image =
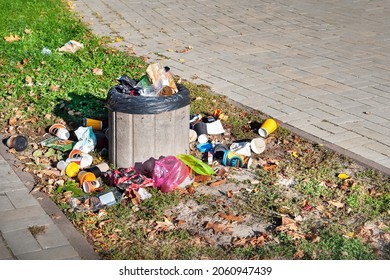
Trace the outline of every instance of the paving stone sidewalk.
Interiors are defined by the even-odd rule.
[[[34,181],[30,174],[15,170],[11,166],[15,161],[13,155],[7,154],[3,144],[0,148],[0,260],[79,260],[84,259],[95,260],[99,258],[85,238],[75,229],[71,223],[51,200],[43,194],[39,193],[35,195],[30,194]]]
[[[238,2],[231,0],[171,0],[149,1],[121,0],[74,0],[75,9],[96,34],[122,40],[114,45],[124,50],[133,51],[138,56],[147,56],[150,62],[163,60],[165,65],[169,65],[174,73],[192,82],[209,85],[214,92],[228,96],[232,100],[260,111],[280,121],[282,125],[302,135],[324,144],[365,164],[390,174],[390,0],[288,0],[242,0]]]

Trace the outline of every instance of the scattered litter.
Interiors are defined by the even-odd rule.
[[[297,183],[295,179],[289,178],[280,178],[277,183],[280,185],[288,187],[292,187]]]
[[[17,151],[23,151],[27,148],[28,144],[28,140],[26,136],[20,135],[12,135],[6,140],[6,144],[9,148],[13,148]]]
[[[216,135],[225,133],[225,131],[222,124],[220,120],[216,120],[216,121],[209,123],[207,123],[207,134],[212,135]]]
[[[64,125],[60,124],[54,124],[49,128],[49,132],[54,135],[63,140],[68,140],[70,136],[70,134],[66,127]]]
[[[54,136],[53,137],[43,140],[40,142],[38,143],[43,147],[49,147],[65,152],[72,150],[74,143],[74,141],[70,140],[64,140],[58,137]]]
[[[41,51],[41,54],[46,55],[52,55],[52,51],[49,49],[45,47],[43,47]]]
[[[140,196],[141,200],[145,200],[150,198],[153,196],[144,188],[140,188],[139,187],[138,192]]]
[[[69,40],[65,45],[58,49],[59,52],[63,52],[74,53],[83,48],[84,46],[84,45],[74,40]]]
[[[235,142],[230,146],[230,150],[236,153],[237,154],[249,157],[251,156],[251,143],[249,142]]]
[[[84,127],[80,126],[75,132],[76,135],[78,139],[78,142],[74,145],[73,149],[77,149],[85,153],[88,153],[94,150],[95,146],[97,142],[96,137],[93,131],[91,126],[89,127]]]
[[[261,137],[265,138],[267,137],[276,130],[278,126],[276,121],[274,119],[270,118],[268,119],[266,119],[259,129],[258,132]]]

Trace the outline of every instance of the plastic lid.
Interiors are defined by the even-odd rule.
[[[26,149],[28,145],[28,141],[26,137],[20,135],[15,138],[14,141],[13,145],[15,150],[18,151],[22,151]]]

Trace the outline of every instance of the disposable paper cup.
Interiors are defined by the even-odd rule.
[[[268,118],[270,119],[266,119],[264,123],[262,125],[258,131],[259,135],[264,138],[266,138],[266,137],[277,129],[277,123],[274,119]]]
[[[82,150],[77,149],[73,149],[70,153],[67,161],[70,162],[75,162],[80,165],[80,169],[83,169],[91,165],[93,161],[93,157],[90,155],[81,151]]]
[[[101,131],[103,128],[103,122],[100,120],[93,119],[87,118],[83,118],[83,126],[87,127],[91,126],[93,131]]]
[[[96,189],[100,187],[100,185],[99,181],[95,180],[91,181],[84,181],[82,185],[83,189],[84,192],[87,193],[91,193],[96,190]]]
[[[263,152],[265,150],[266,146],[265,140],[262,138],[255,138],[251,141],[250,145],[251,149],[254,153],[259,154]]]
[[[58,169],[62,171],[62,170],[66,170],[65,169],[69,163],[70,162],[67,162],[63,160],[62,160],[58,162],[56,166],[57,168]]]
[[[203,135],[199,135],[198,138],[198,142],[202,144],[206,143],[208,142],[208,138],[206,134],[201,134]]]
[[[28,141],[26,137],[21,135],[12,135],[7,139],[6,144],[9,148],[13,148],[17,151],[22,151],[26,149],[28,145]]]
[[[81,186],[82,186],[84,182],[89,181],[95,181],[96,179],[96,177],[92,172],[82,171],[78,173],[78,178]]]
[[[74,149],[70,152],[69,157],[70,158],[81,158],[83,156],[83,152],[81,150],[77,149]]]
[[[107,172],[109,170],[109,166],[108,164],[103,162],[103,163],[98,164],[94,166],[89,167],[85,169],[86,171],[94,173],[96,177],[100,177],[102,173]]]
[[[70,135],[69,131],[68,131],[64,125],[60,124],[54,124],[49,128],[49,132],[54,135],[61,139],[65,140],[69,139]]]
[[[231,144],[230,149],[232,151],[240,155],[242,155],[250,157],[251,155],[251,153],[250,142],[235,142]]]
[[[65,172],[66,170],[66,175],[72,178],[77,176],[77,175],[79,172],[80,168],[78,164],[74,162],[70,162],[66,167]]]
[[[198,136],[198,142],[201,143],[206,143],[208,141],[207,132],[207,124],[203,122],[199,122],[193,125],[195,126],[193,127],[196,132]]]
[[[196,131],[192,129],[190,129],[189,132],[189,140],[190,142],[194,142],[196,141],[198,136],[197,135]]]

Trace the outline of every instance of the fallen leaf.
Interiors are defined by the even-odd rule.
[[[355,183],[354,180],[350,179],[347,179],[343,180],[340,186],[341,189],[345,191],[352,187],[354,184]]]
[[[164,217],[164,221],[162,222],[156,222],[155,230],[163,231],[167,231],[173,229],[175,227],[173,223],[166,217]]]
[[[241,247],[247,244],[247,239],[245,238],[237,238],[232,241],[232,245],[237,247]]]
[[[31,76],[26,76],[25,81],[28,86],[32,86],[33,85],[32,78]]]
[[[276,228],[277,231],[285,232],[292,231],[297,231],[298,229],[298,227],[296,221],[292,219],[287,217],[288,216],[282,216],[282,225],[281,225],[277,227]]]
[[[342,208],[344,207],[344,203],[336,201],[328,201],[328,203],[338,208]]]
[[[271,163],[267,163],[263,165],[263,169],[265,169],[267,171],[271,171],[277,168],[277,164]]]
[[[99,68],[93,68],[92,71],[93,74],[98,75],[103,75],[103,70]]]
[[[59,85],[51,85],[50,87],[50,91],[57,92],[59,91],[60,87]]]
[[[11,117],[9,120],[8,124],[9,122],[9,126],[10,124],[12,126],[16,124],[17,121],[15,117]]]
[[[221,179],[223,180],[216,181],[209,184],[210,187],[215,187],[223,184],[226,183],[226,179]]]
[[[266,240],[264,236],[262,235],[255,237],[249,239],[249,243],[253,246],[258,246],[264,244],[264,243]]]
[[[231,234],[232,232],[232,227],[229,225],[224,225],[220,223],[216,222],[217,223],[213,223],[209,221],[206,225],[205,229],[212,229],[216,235],[218,232]]]
[[[39,171],[43,174],[47,175],[48,176],[58,176],[58,178],[61,174],[60,171],[56,170],[50,170],[47,169]]]
[[[227,214],[220,212],[218,212],[215,214],[226,220],[231,221],[237,222],[240,223],[244,221],[244,217],[243,216],[235,215],[231,213],[232,214]]]
[[[179,227],[180,227],[186,223],[186,221],[184,220],[177,220],[176,222],[176,226]]]
[[[29,35],[33,33],[34,32],[30,29],[26,29],[23,31],[27,34],[29,34]]]
[[[298,249],[297,252],[294,253],[293,258],[293,259],[298,260],[303,258],[304,256],[304,251],[302,249]]]
[[[230,189],[227,193],[228,198],[230,198],[234,197],[234,192],[231,190]]]
[[[17,35],[10,34],[9,36],[5,36],[4,38],[6,42],[10,42],[11,43],[16,41],[20,41],[21,39],[22,38]]]
[[[211,176],[207,175],[196,175],[194,181],[197,183],[205,183],[211,179]]]

